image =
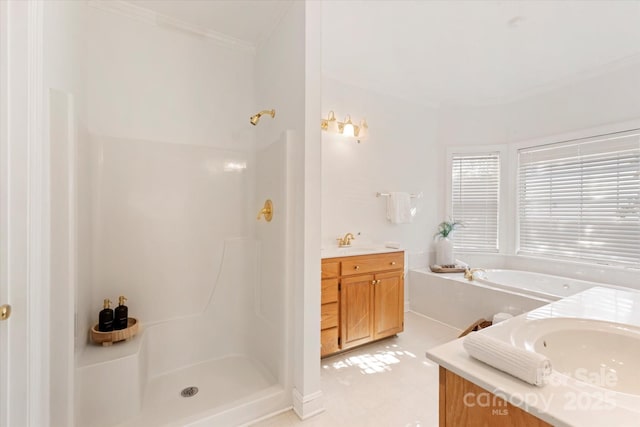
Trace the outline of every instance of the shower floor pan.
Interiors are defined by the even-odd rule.
[[[230,356],[220,359],[212,360],[193,365],[152,379],[146,384],[141,412],[137,416],[118,425],[122,427],[195,426],[226,426],[239,425],[251,420],[260,415],[260,409],[253,415],[255,405],[261,403],[268,408],[271,404],[270,400],[278,400],[282,398],[284,391],[280,385],[256,363],[244,356]],[[190,387],[197,387],[197,393],[193,394],[193,388],[182,394],[182,391]],[[184,398],[183,394],[192,395]]]

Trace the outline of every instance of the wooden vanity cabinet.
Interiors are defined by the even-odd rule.
[[[322,263],[321,352],[322,357],[393,335],[403,331],[404,323],[404,251],[388,253],[325,259]],[[339,314],[336,329],[328,319],[334,319],[332,303],[339,305]],[[334,297],[334,290],[337,283],[337,295]]]
[[[551,427],[551,425],[529,413],[511,404],[502,398],[491,393],[441,366],[439,372],[439,427],[457,427],[461,426],[472,427]]]
[[[339,351],[339,326],[340,304],[340,287],[339,282],[340,262],[322,262],[321,299],[321,357]]]
[[[396,334],[403,331],[404,321],[404,273],[394,272],[375,274],[376,284],[374,287],[374,327],[373,329],[374,339],[378,339]]]
[[[373,308],[371,302],[374,297],[374,290],[372,284],[374,278],[374,274],[367,274],[344,278],[342,280],[341,330],[341,349],[346,349],[367,343],[374,340],[373,327]]]

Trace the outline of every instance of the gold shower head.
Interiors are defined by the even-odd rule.
[[[253,126],[257,125],[259,121],[261,116],[265,114],[271,115],[272,118],[276,117],[275,116],[275,109],[270,109],[272,110],[264,110],[250,117],[250,122]]]

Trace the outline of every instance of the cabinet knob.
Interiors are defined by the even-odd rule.
[[[359,270],[360,268],[360,266],[359,265],[355,265],[354,268],[355,270]]]
[[[397,262],[393,261],[389,264],[394,265],[396,265],[396,263]]]
[[[378,282],[376,280],[372,280],[371,283],[373,285],[374,285]]]

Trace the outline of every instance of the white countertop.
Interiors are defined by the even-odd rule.
[[[403,251],[403,248],[390,248],[383,245],[361,245],[363,246],[354,245],[349,247],[337,247],[321,248],[321,258],[323,259],[341,257],[363,255],[379,254]]]
[[[622,427],[639,425],[640,411],[640,396],[617,392],[581,383],[554,371],[551,376],[549,384],[543,387],[536,387],[491,367],[470,357],[463,348],[461,338],[428,351],[427,357],[447,369],[483,388],[504,398],[514,405],[555,426],[591,426],[596,427],[609,426]],[[552,318],[568,318],[587,319],[618,323],[640,328],[640,292],[600,287],[595,287],[580,293],[549,304],[478,332],[516,345],[512,333],[536,320]]]

